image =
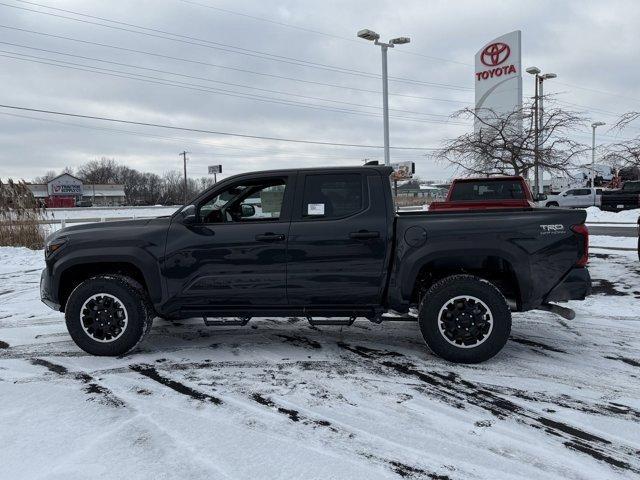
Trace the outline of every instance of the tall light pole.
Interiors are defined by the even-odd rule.
[[[539,114],[538,101],[539,101],[538,90],[539,85],[538,78],[541,71],[538,67],[528,67],[525,72],[536,76],[535,77],[534,112],[534,190],[537,194],[539,191],[539,119]]]
[[[607,123],[599,121],[600,122],[595,122],[591,124],[592,130],[592,154],[591,171],[590,186],[595,188],[595,169],[594,171],[595,163],[595,150],[596,146],[595,139],[596,128],[599,126],[603,126]]]
[[[555,78],[558,76],[554,73],[541,74],[541,70],[536,67],[526,68],[526,72],[535,75],[534,119],[534,134],[535,138],[534,147],[534,176],[535,192],[539,194],[543,193],[544,188],[543,179],[543,170],[540,164],[540,151],[544,144],[544,125],[543,116],[544,110],[543,106],[544,100],[544,80]]]
[[[396,45],[409,43],[411,38],[405,37],[399,37],[392,39],[385,43],[379,41],[380,35],[372,30],[364,29],[357,32],[358,37],[369,41],[373,41],[375,45],[381,46],[382,56],[382,78],[383,100],[383,114],[384,136],[384,149],[385,165],[390,166],[389,131],[388,96],[387,52],[388,48],[392,48]]]
[[[544,80],[556,78],[558,76],[554,73],[545,73],[547,74],[538,75],[539,91],[538,90],[539,99],[538,103],[539,107],[538,119],[539,123],[538,133],[540,136],[539,145],[539,149],[543,151],[544,141],[544,124],[543,120],[544,110],[543,103],[544,105]],[[538,165],[539,189],[537,193],[540,194],[544,193],[544,185],[543,178],[544,174],[543,169],[539,163]]]

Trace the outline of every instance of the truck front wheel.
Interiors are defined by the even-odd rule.
[[[422,334],[429,348],[437,355],[446,360],[458,363],[480,363],[493,357],[503,348],[509,336],[511,328],[511,312],[503,295],[492,283],[471,275],[454,275],[445,278],[432,285],[421,302],[419,314],[419,321]]]
[[[119,275],[99,275],[86,280],[75,288],[68,299],[65,310],[65,318],[69,333],[76,344],[87,353],[100,356],[120,356],[132,350],[143,338],[150,329],[154,317],[153,308],[143,287],[133,279]]]

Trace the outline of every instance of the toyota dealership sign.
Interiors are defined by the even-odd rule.
[[[479,117],[483,117],[483,109],[489,117],[489,109],[499,114],[511,112],[522,107],[521,42],[521,31],[514,31],[490,41],[481,48],[475,55],[475,104]],[[479,125],[476,121],[476,130]]]

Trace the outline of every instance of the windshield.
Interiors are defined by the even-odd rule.
[[[460,182],[456,183],[451,194],[450,200],[457,201],[492,200],[526,199],[521,183],[517,180],[488,180],[484,181],[483,180]]]

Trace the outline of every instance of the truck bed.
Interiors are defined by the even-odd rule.
[[[528,310],[536,307],[548,300],[552,291],[576,266],[586,247],[583,237],[572,230],[572,226],[585,224],[586,214],[585,210],[573,210],[538,208],[496,210],[413,212],[398,212],[395,223],[397,248],[394,255],[389,293],[390,303],[398,308],[408,298],[412,297],[413,284],[405,280],[416,278],[422,269],[436,272],[440,269],[446,269],[448,264],[463,264],[469,272],[486,270],[488,264],[511,273],[519,286],[509,300],[513,301],[518,310]]]

